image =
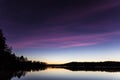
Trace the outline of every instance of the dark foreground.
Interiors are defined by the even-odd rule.
[[[105,62],[72,62],[64,64],[57,65],[53,64],[52,65],[48,65],[48,67],[57,68],[62,68],[67,69],[73,71],[99,71],[112,72],[120,72],[120,62],[107,61]]]
[[[62,68],[73,71],[99,71],[104,72],[102,71],[107,72],[120,72],[120,62],[112,62],[108,61],[110,62],[106,61],[108,62],[72,62],[64,64],[57,65],[55,64],[46,64],[42,65],[39,63],[34,64],[30,63],[32,64],[28,63],[21,63],[21,65],[13,66],[15,65],[4,67],[6,68],[1,68],[0,71],[0,80],[11,80],[12,77],[16,77],[20,78],[21,76],[25,76],[26,73],[32,71],[39,71],[46,70],[48,68]],[[27,64],[29,65],[26,65]]]

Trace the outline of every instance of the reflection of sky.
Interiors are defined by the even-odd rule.
[[[98,1],[92,0],[86,2],[85,0],[76,0],[70,1],[72,0],[66,1],[62,0],[56,1],[55,0],[49,1],[50,0],[40,1],[42,0],[37,1],[29,0],[29,2],[20,0],[21,1],[13,1],[1,0],[0,3],[0,28],[2,28],[6,37],[7,37],[7,43],[11,46],[13,47],[13,51],[18,55],[22,55],[28,57],[29,59],[36,60],[45,61],[49,63],[60,63],[72,61],[95,61],[116,60],[114,61],[119,60],[120,52],[120,19],[120,0],[102,0]]]
[[[43,80],[116,80],[120,79],[120,73],[114,73],[102,72],[98,72],[86,71],[88,72],[82,71],[77,71],[73,72],[68,70],[60,69],[46,69],[48,70],[38,72],[34,72],[30,73],[30,71],[27,75],[26,73],[26,76],[21,78],[21,79],[14,78],[11,80],[34,80],[32,79],[36,80],[40,80],[38,79]]]

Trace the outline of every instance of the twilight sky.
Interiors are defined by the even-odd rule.
[[[111,60],[120,61],[120,0],[0,0],[0,28],[4,30],[3,31],[7,40],[8,45],[13,47],[13,52],[15,52],[17,56],[22,55],[27,57],[29,58],[27,59],[44,61],[50,63],[62,63],[72,61],[100,61]]]

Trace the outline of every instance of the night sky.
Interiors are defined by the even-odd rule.
[[[50,63],[63,63],[73,61],[109,61],[120,61],[120,0],[0,0],[0,27],[3,31],[6,38],[7,38],[7,42],[9,46],[12,46],[13,50],[14,53],[19,56],[22,55],[26,57],[28,57],[28,59],[33,60],[44,61]]]

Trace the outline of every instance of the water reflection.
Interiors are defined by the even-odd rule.
[[[119,77],[120,73],[118,72],[113,73],[109,72],[98,72],[86,71],[88,72],[84,71],[72,71],[64,69],[59,68],[55,69],[57,68],[49,68],[43,71],[28,72],[25,77],[23,77],[19,79],[18,78],[14,78],[11,80],[120,80],[120,75]]]
[[[21,76],[25,76],[26,72],[27,71],[14,71],[10,70],[10,71],[5,70],[1,70],[0,73],[0,80],[11,80],[12,76],[13,77],[21,78]]]
[[[79,66],[48,66],[51,68],[61,68],[66,69],[72,71],[94,71],[107,72],[120,72],[120,67],[106,67],[102,66],[104,67],[100,66],[97,66],[93,67],[95,66],[91,67]]]
[[[0,70],[0,80],[118,80],[118,79],[120,80],[120,72],[116,72],[115,70],[115,73],[112,69],[113,72],[108,72],[104,70],[92,70],[94,71],[90,70],[80,69],[76,68],[76,69],[65,67],[59,68],[61,67],[41,67],[43,68],[35,69],[19,70]]]
[[[16,70],[2,69],[0,71],[0,80],[10,80],[14,77],[16,77],[20,79],[20,78],[25,76],[27,73],[27,72],[36,71],[41,71],[46,69],[46,67],[39,67],[41,68],[31,69],[25,69],[17,70],[16,68]]]

